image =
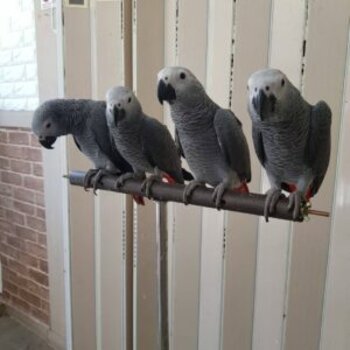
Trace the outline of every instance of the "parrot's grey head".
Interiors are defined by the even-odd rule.
[[[67,134],[67,122],[65,118],[60,114],[58,106],[60,102],[59,100],[49,100],[40,105],[34,112],[32,123],[32,130],[38,138],[40,144],[44,147],[48,149],[52,149],[57,137]]]
[[[188,69],[183,67],[166,67],[159,72],[157,77],[158,81],[158,90],[157,92],[160,103],[163,104],[163,101],[167,101],[169,104],[173,104],[177,102],[187,106],[192,106],[193,104],[198,102],[198,98],[202,97],[205,91],[202,85],[192,72]]]
[[[277,112],[281,103],[288,95],[289,88],[291,84],[285,74],[279,70],[275,69],[264,69],[256,72],[251,75],[248,81],[248,94],[251,116],[254,121],[266,122],[276,122],[283,121],[282,118],[285,118],[285,115]]]
[[[110,123],[114,123],[117,127],[117,124],[124,120],[139,116],[142,111],[141,105],[132,90],[126,87],[122,86],[116,86],[108,90],[106,96],[107,119]]]

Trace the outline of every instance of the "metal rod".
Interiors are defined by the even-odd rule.
[[[227,191],[223,197],[222,209],[232,211],[262,216],[264,215],[264,208],[266,196],[262,194],[251,193],[247,194],[238,193],[231,191]],[[157,201],[169,201],[183,203],[183,195],[184,185],[178,184],[170,184],[155,182],[152,188],[153,199]],[[142,181],[130,179],[126,181],[124,185],[116,190],[115,185],[116,177],[112,176],[104,176],[96,188],[103,190],[107,190],[129,194],[144,195],[141,189]],[[198,187],[193,193],[189,204],[206,207],[215,208],[215,204],[212,200],[212,196],[213,188]],[[293,219],[292,211],[288,210],[288,198],[281,198],[277,204],[275,212],[269,217],[292,221],[302,222],[304,219],[302,212],[296,220]],[[79,171],[71,171],[68,177],[71,185],[83,186],[85,172]],[[304,209],[304,215],[313,214],[311,215],[329,216],[329,213],[308,209]]]

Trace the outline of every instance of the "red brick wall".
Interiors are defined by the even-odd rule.
[[[45,214],[43,187],[42,153],[39,145],[28,129],[8,128],[0,128],[0,255],[3,271],[3,289],[2,298],[4,302],[47,324],[49,323],[49,304],[48,271],[46,239]]]

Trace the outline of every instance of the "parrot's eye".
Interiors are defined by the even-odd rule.
[[[118,102],[117,107],[120,108],[121,106],[120,102],[119,104]]]
[[[129,96],[128,103],[130,103],[132,99],[131,100],[131,96],[130,98]]]
[[[181,74],[180,72],[180,77],[181,79],[185,79],[186,77],[186,75],[183,71]]]
[[[281,84],[282,88],[285,84],[285,80],[283,79],[282,79]]]
[[[50,128],[51,127],[51,123],[49,121],[46,125],[46,128]]]
[[[269,86],[267,86],[265,87],[266,91],[269,91],[270,87],[269,89]]]

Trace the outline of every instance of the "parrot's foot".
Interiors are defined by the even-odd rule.
[[[115,188],[118,189],[124,185],[125,181],[127,181],[129,179],[134,179],[135,177],[135,173],[129,172],[127,172],[118,177],[115,183]]]
[[[267,196],[265,201],[264,212],[265,221],[268,222],[269,220],[269,215],[274,213],[276,209],[277,201],[278,203],[279,199],[284,197],[284,196],[281,191],[281,189],[271,188],[266,192],[266,196]]]
[[[162,180],[162,176],[153,174],[154,175],[151,175],[143,181],[142,185],[141,186],[141,191],[144,192],[147,197],[147,198],[151,199],[152,196],[151,189],[155,181],[156,182],[161,182]]]
[[[201,181],[193,180],[189,182],[189,183],[185,188],[183,194],[183,201],[185,205],[188,205],[190,198],[196,188],[201,186],[205,186],[205,183]]]
[[[298,219],[301,214],[301,211],[303,203],[307,202],[306,201],[304,194],[300,191],[296,191],[292,193],[289,196],[288,210],[293,210],[293,219],[296,220]]]
[[[88,188],[93,177],[98,173],[100,169],[90,169],[86,172],[83,183],[83,187],[85,191],[88,191]]]
[[[92,179],[91,182],[93,186],[93,192],[96,196],[97,187],[102,177],[106,175],[110,175],[113,174],[109,171],[105,169],[99,169],[96,174]]]
[[[218,210],[222,209],[221,208],[222,202],[222,198],[228,186],[226,183],[223,182],[216,186],[213,192],[212,197],[213,202],[215,202],[215,205]]]

